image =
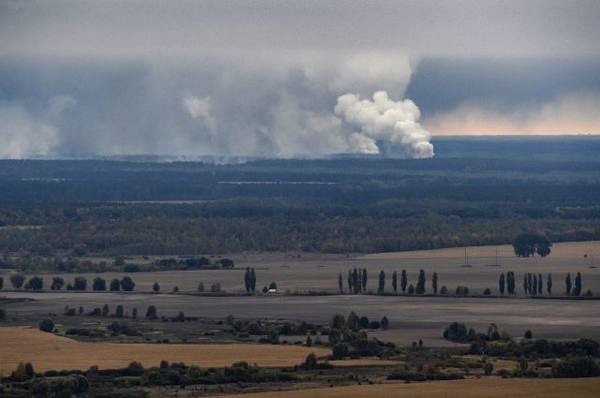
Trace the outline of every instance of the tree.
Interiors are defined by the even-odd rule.
[[[543,294],[543,280],[542,275],[540,272],[538,275],[538,294],[541,295]]]
[[[197,289],[197,291],[201,293],[205,291],[205,287],[203,282],[201,282],[203,281],[199,282]]]
[[[55,326],[54,322],[50,319],[45,319],[41,321],[39,325],[39,330],[50,333],[54,331]]]
[[[348,356],[349,352],[349,350],[347,345],[342,343],[339,343],[333,346],[332,355],[333,359],[342,359]]]
[[[251,292],[254,293],[256,288],[256,284],[257,280],[255,270],[254,268],[251,268],[250,273],[250,282]]]
[[[382,269],[379,274],[378,283],[378,290],[377,290],[379,294],[383,294],[385,290],[386,276],[384,271]]]
[[[437,295],[438,287],[438,277],[437,272],[434,272],[432,276],[432,288],[434,292],[434,295]]]
[[[501,273],[499,280],[499,291],[501,295],[504,295],[505,287],[505,277],[504,273]]]
[[[490,376],[492,374],[493,370],[493,364],[490,362],[486,362],[484,366],[484,373],[486,376]]]
[[[29,279],[25,285],[25,288],[28,289],[37,291],[42,290],[43,286],[43,279],[38,276],[34,276]]]
[[[64,285],[65,283],[63,278],[59,277],[53,277],[51,286],[51,290],[53,290],[60,291]]]
[[[103,278],[97,277],[93,279],[93,282],[92,287],[94,291],[105,291],[106,289],[106,282]]]
[[[22,287],[25,281],[25,276],[21,274],[15,274],[10,277],[11,285],[12,283],[13,288],[18,289]]]
[[[124,316],[124,309],[123,305],[118,305],[116,308],[115,312],[115,316],[120,318]]]
[[[362,285],[362,291],[365,292],[367,291],[367,283],[368,279],[367,270],[363,268],[362,273],[361,283]]]
[[[147,309],[146,314],[146,318],[149,319],[156,319],[157,317],[157,310],[155,306],[154,305],[150,305]]]
[[[513,242],[513,248],[516,256],[521,257],[529,257],[537,254],[542,257],[549,255],[551,250],[552,243],[543,235],[535,233],[525,233],[517,236]]]
[[[552,293],[552,275],[550,274],[548,274],[547,281],[547,291],[550,296]]]
[[[121,279],[120,283],[121,289],[124,291],[133,291],[135,287],[135,284],[131,277],[127,276],[125,276]]]
[[[425,273],[423,269],[422,268],[419,272],[419,274],[416,289],[416,294],[424,294],[425,292],[425,284],[426,282]]]
[[[359,282],[358,272],[357,268],[354,268],[352,272],[352,282],[353,290],[354,294],[358,294],[361,288],[361,284]]]
[[[309,370],[315,369],[318,367],[318,363],[316,355],[313,353],[311,353],[306,357],[303,368]]]
[[[152,288],[155,293],[158,293],[160,290],[160,285],[155,281]]]
[[[404,268],[400,276],[400,287],[402,290],[402,294],[406,293],[406,287],[408,284],[408,276],[406,275],[406,271]]]
[[[397,285],[398,279],[398,275],[396,271],[393,271],[392,278],[392,287],[395,295],[396,293],[397,295],[397,290],[398,286]]]
[[[82,291],[86,290],[87,286],[87,280],[85,277],[81,276],[77,276],[78,277],[75,277],[72,285],[70,284],[67,286],[67,290],[71,290]]]
[[[536,276],[534,275],[532,276],[533,282],[532,295],[537,295],[538,289],[538,281]],[[531,278],[531,274],[529,274],[530,276]]]
[[[343,329],[346,323],[344,316],[337,313],[333,315],[330,325],[332,329]]]
[[[351,293],[352,293],[353,289],[352,280],[353,282],[352,275],[352,271],[350,270],[348,270],[347,282],[348,288],[348,292]]]
[[[514,272],[510,271],[507,272],[506,281],[506,287],[507,293],[511,295],[515,295],[516,294],[515,287],[515,279]]]
[[[571,277],[570,273],[568,273],[565,280],[566,294],[566,295],[570,295],[571,294],[572,284]]]
[[[138,312],[137,308],[133,308],[132,311],[132,316],[131,314],[132,319],[137,319]]]
[[[244,283],[247,294],[250,294],[251,290],[251,278],[250,267],[247,267],[246,270],[244,277]]]
[[[3,276],[2,278],[0,275],[0,290],[2,290],[4,282]]]
[[[575,279],[574,287],[572,290],[571,294],[574,296],[580,296],[582,291],[582,278],[580,272],[577,272]]]
[[[340,271],[338,278],[338,285],[339,293],[342,294],[343,294],[343,276],[341,272]]]
[[[111,280],[110,287],[110,291],[120,291],[121,286],[120,281],[116,278],[115,278]]]
[[[523,286],[524,294],[527,295],[528,293],[528,279],[527,274],[524,274],[523,281]]]
[[[527,330],[524,335],[524,338],[527,339],[532,339],[533,335],[532,337],[532,332],[529,330]]]
[[[102,310],[102,315],[103,317],[107,317],[109,314],[109,306],[108,304],[104,304]]]
[[[389,326],[389,321],[387,317],[385,315],[381,320],[380,324],[382,329],[387,330]]]
[[[527,273],[527,286],[528,292],[530,295],[534,295],[537,291],[537,288],[533,289],[532,282],[532,275],[531,273]]]
[[[359,317],[352,310],[348,316],[347,320],[346,321],[346,327],[351,330],[354,331],[358,331],[360,327],[359,321]]]

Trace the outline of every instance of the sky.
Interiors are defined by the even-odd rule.
[[[600,1],[492,1],[488,0],[352,1],[67,1],[5,0],[0,3],[0,141],[0,158],[143,154],[183,156],[221,156],[316,157],[334,153],[380,154],[401,157],[426,158],[436,154],[430,136],[445,135],[548,134],[600,134]]]

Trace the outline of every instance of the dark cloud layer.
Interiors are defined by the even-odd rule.
[[[433,133],[600,133],[600,53],[596,37],[600,37],[600,2],[592,1],[531,0],[527,1],[313,1],[128,1],[8,1],[0,3],[0,137],[4,143],[0,157],[53,156],[147,153],[179,155],[260,156],[319,156],[333,152],[376,152],[379,140],[398,147],[397,156],[429,156],[428,134],[423,125]],[[378,102],[369,98],[379,89],[387,92]]]

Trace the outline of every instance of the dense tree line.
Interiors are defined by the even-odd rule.
[[[519,234],[542,230],[549,241],[600,239],[600,207],[597,202],[600,191],[596,160],[582,160],[567,154],[569,161],[555,161],[520,159],[439,158],[426,160],[358,159],[256,161],[238,165],[214,165],[203,163],[147,163],[100,161],[3,161],[0,170],[0,253],[19,252],[41,257],[77,258],[89,254],[121,255],[125,254],[192,255],[239,252],[245,250],[296,250],[334,253],[408,250],[490,244],[511,243]],[[69,268],[76,265],[65,262],[43,266]],[[532,253],[548,254],[538,243]],[[187,203],[159,203],[166,200],[199,201]],[[0,267],[10,267],[2,256]]]

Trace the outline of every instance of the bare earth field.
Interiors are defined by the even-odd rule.
[[[346,314],[352,311],[378,320],[385,315],[390,319],[390,329],[369,333],[384,340],[405,344],[422,339],[428,346],[441,346],[451,344],[442,338],[442,331],[452,321],[461,321],[482,330],[492,323],[516,336],[521,336],[529,328],[538,338],[570,338],[581,337],[600,338],[600,306],[598,300],[561,300],[478,298],[343,295],[333,296],[251,296],[215,297],[163,294],[85,293],[63,292],[59,293],[7,292],[2,295],[10,298],[29,297],[36,301],[7,304],[4,309],[20,316],[27,315],[39,320],[47,313],[61,313],[65,306],[83,306],[87,311],[106,303],[112,308],[119,304],[124,305],[126,312],[135,307],[143,314],[148,305],[157,305],[159,315],[176,316],[180,310],[191,316],[223,319],[230,314],[237,318],[259,318],[302,320],[313,322],[327,322],[335,312]]]
[[[554,295],[562,295],[566,272],[583,274],[583,290],[591,289],[597,297],[600,293],[600,268],[592,268],[592,254],[596,263],[600,263],[600,242],[555,243],[549,258],[515,258],[511,246],[497,246],[499,266],[495,266],[496,246],[467,248],[470,267],[464,267],[464,248],[354,256],[311,254],[256,253],[236,256],[236,269],[226,270],[143,272],[130,274],[136,283],[136,294],[101,292],[0,292],[0,296],[11,298],[32,298],[36,301],[8,304],[4,306],[6,310],[39,318],[50,312],[61,313],[65,305],[82,306],[88,311],[105,303],[112,307],[123,303],[127,312],[136,306],[142,314],[148,305],[156,305],[160,315],[175,316],[180,310],[189,316],[215,318],[223,318],[230,314],[237,318],[261,318],[303,320],[313,322],[327,322],[334,313],[354,312],[377,320],[386,315],[390,321],[390,330],[370,333],[381,339],[403,344],[422,339],[429,346],[449,345],[440,335],[444,328],[453,321],[462,321],[481,330],[493,322],[515,336],[521,336],[528,328],[539,338],[572,338],[581,337],[600,338],[600,301],[550,300],[533,299],[521,296],[509,299],[493,298],[477,298],[349,295],[339,296],[275,296],[201,297],[169,293],[175,285],[183,291],[194,291],[201,280],[207,288],[214,282],[220,282],[227,291],[242,292],[244,266],[256,267],[258,288],[275,280],[281,291],[312,290],[333,292],[337,290],[337,276],[356,266],[369,270],[368,288],[376,290],[378,270],[384,269],[388,276],[386,292],[391,292],[391,272],[407,269],[410,283],[415,283],[419,269],[426,270],[429,289],[431,273],[438,272],[440,287],[445,285],[452,291],[458,285],[466,285],[475,293],[481,293],[486,286],[496,293],[499,274],[510,270],[516,273],[517,290],[521,292],[522,274],[528,272],[554,275]],[[106,279],[122,277],[122,273],[86,274],[89,282],[98,275]],[[161,294],[147,294],[155,280],[161,285]],[[68,282],[77,275],[63,275]],[[44,275],[47,287],[52,275]]]
[[[589,289],[600,295],[600,241],[559,243],[554,244],[551,255],[545,258],[516,258],[510,245],[467,247],[469,267],[464,266],[464,248],[456,248],[433,250],[362,255],[330,255],[307,253],[257,253],[229,256],[235,260],[237,266],[232,270],[204,270],[182,271],[142,272],[130,274],[136,281],[136,291],[150,291],[155,281],[159,283],[162,291],[169,292],[177,285],[181,291],[195,291],[202,280],[207,290],[214,282],[220,282],[223,288],[230,292],[244,292],[244,271],[246,266],[255,267],[257,274],[257,289],[275,281],[281,291],[337,291],[337,277],[341,271],[345,277],[348,269],[356,267],[365,268],[369,271],[368,288],[375,291],[377,287],[377,274],[383,269],[388,276],[387,291],[391,291],[391,276],[393,271],[407,270],[410,283],[415,283],[420,269],[424,269],[428,277],[428,288],[431,274],[437,271],[439,278],[439,286],[447,286],[452,292],[459,284],[468,286],[473,293],[481,294],[486,287],[496,292],[500,273],[510,271],[516,272],[518,290],[520,291],[522,274],[527,272],[542,273],[545,281],[547,273],[553,273],[555,293],[560,294],[564,291],[564,278],[567,273],[581,272],[583,276],[583,291]],[[108,280],[123,277],[125,273],[110,273],[96,274],[84,274],[90,281],[98,275]],[[148,262],[140,257],[130,257],[127,262]],[[57,274],[70,282],[75,274]],[[48,284],[55,274],[49,274],[44,276]],[[498,266],[496,266],[496,249],[498,249]]]
[[[87,370],[91,365],[96,365],[100,368],[123,368],[133,361],[139,361],[146,367],[157,366],[162,359],[172,362],[181,362],[202,367],[225,367],[239,361],[244,361],[266,367],[292,366],[303,362],[307,355],[312,351],[318,356],[328,355],[330,350],[316,347],[288,346],[268,346],[256,344],[148,344],[92,343],[80,342],[67,338],[25,327],[0,327],[0,373],[9,374],[21,362],[32,362],[36,371],[59,370]]]
[[[391,383],[371,385],[356,385],[344,387],[322,388],[296,391],[274,392],[223,396],[223,398],[243,397],[248,398],[273,398],[277,397],[296,398],[309,396],[313,398],[387,398],[391,397],[430,398],[450,397],[473,398],[494,398],[517,397],[540,398],[565,398],[582,397],[589,398],[600,397],[600,378],[578,379],[512,379],[487,378],[483,379],[474,379],[420,383]]]

